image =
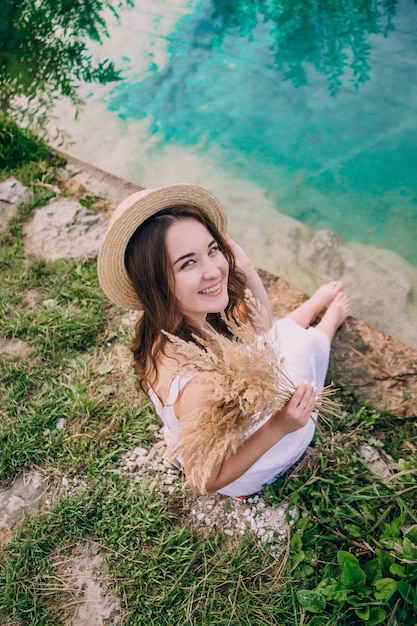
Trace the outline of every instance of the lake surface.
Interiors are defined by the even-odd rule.
[[[305,0],[280,1],[174,0],[148,0],[122,12],[120,22],[108,21],[110,38],[91,50],[102,58],[109,57],[123,70],[124,81],[106,86],[80,86],[86,104],[77,121],[64,101],[57,108],[57,125],[71,135],[64,147],[78,157],[148,188],[174,182],[194,182],[211,188],[228,206],[235,205],[234,219],[239,219],[239,206],[248,225],[267,234],[278,227],[273,215],[288,215],[316,229],[332,229],[346,242],[357,242],[393,252],[417,269],[417,4],[412,0],[373,2],[348,1],[311,3]]]
[[[320,14],[307,1],[292,2],[274,19],[254,11],[249,2],[217,2],[169,3],[156,0],[124,13],[121,30],[130,29],[126,47],[118,47],[117,59],[110,39],[108,55],[124,67],[126,80],[110,90],[107,108],[125,120],[148,120],[153,153],[167,145],[203,155],[210,155],[231,180],[244,178],[263,188],[276,209],[316,228],[329,228],[339,233],[341,237],[392,249],[417,266],[417,41],[417,7],[413,0],[391,3],[392,16],[382,3],[369,3],[367,12],[353,10],[366,4],[355,2],[324,3]],[[130,49],[132,31],[139,34],[135,49]],[[149,22],[152,28],[141,41]],[[236,14],[230,6],[241,6]],[[265,3],[272,11],[274,3]]]
[[[217,3],[217,18],[212,1],[195,3],[194,12],[175,20],[168,35],[169,43],[164,64],[150,63],[147,75],[135,73],[134,61],[140,53],[136,49],[131,57],[127,81],[115,89],[108,103],[109,109],[125,119],[150,120],[149,130],[157,142],[188,149],[202,155],[215,153],[219,166],[232,178],[244,178],[263,188],[277,209],[318,229],[329,228],[337,232],[346,240],[354,240],[394,250],[417,267],[417,145],[417,7],[412,0],[391,4],[397,15],[388,16],[379,4],[379,15],[352,12],[352,2],[324,3],[322,13],[310,9],[304,1],[290,3],[276,21],[254,13],[249,2],[240,2],[241,13],[231,14],[230,3]],[[227,26],[238,21],[238,28]],[[156,37],[152,44],[158,48]]]

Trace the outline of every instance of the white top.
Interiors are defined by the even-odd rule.
[[[286,317],[275,321],[266,336],[276,349],[278,357],[284,357],[286,370],[291,380],[296,386],[304,381],[314,384],[318,389],[323,388],[328,365],[330,350],[330,338],[323,332],[313,327],[303,328],[290,318]],[[241,476],[221,489],[219,493],[235,497],[250,495],[262,489],[263,485],[271,483],[281,474],[298,461],[312,440],[315,428],[314,422],[310,419],[305,426],[287,435],[272,447]],[[149,387],[149,395],[157,413],[164,425],[164,436],[168,447],[175,447],[179,440],[180,424],[175,412],[175,404],[181,391],[194,375],[181,376],[173,378],[165,405],[163,405],[153,390]]]

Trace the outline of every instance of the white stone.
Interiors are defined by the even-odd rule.
[[[175,481],[176,480],[175,476],[167,476],[166,478],[165,476],[164,483],[166,485],[172,485]]]
[[[89,258],[97,256],[100,245],[106,231],[107,221],[103,215],[94,213],[88,210],[76,201],[66,198],[60,198],[36,210],[25,226],[25,251],[49,260],[57,260],[63,258]]]
[[[57,301],[54,299],[47,299],[42,302],[42,304],[47,308],[52,308],[56,306],[57,305]]]
[[[148,451],[146,448],[142,447],[137,447],[133,450],[132,454],[135,454],[136,456],[145,457],[148,455]]]

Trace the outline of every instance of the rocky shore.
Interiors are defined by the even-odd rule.
[[[360,319],[417,350],[417,269],[392,252],[355,242],[345,243],[334,232],[327,230],[315,231],[305,224],[276,211],[266,197],[262,197],[243,181],[239,196],[225,185],[217,189],[212,189],[210,181],[204,184],[217,193],[223,203],[228,216],[230,233],[248,252],[256,266],[287,281],[303,293],[310,295],[321,283],[336,279],[341,280],[351,300],[351,313],[356,319]],[[68,161],[65,175],[70,186],[82,185],[92,193],[102,198],[107,211],[111,212],[114,203],[141,187],[66,154]]]
[[[406,305],[414,289],[403,276],[389,273],[385,266],[356,257],[326,231],[307,235],[308,228],[286,217],[287,228],[273,234],[282,241],[277,249],[284,250],[289,265],[292,258],[297,268],[296,258],[305,242],[306,248],[303,254],[312,267],[321,269],[322,280],[337,278],[345,281],[345,288],[353,301],[353,314],[338,332],[334,341],[328,377],[338,385],[342,385],[360,401],[369,401],[376,409],[411,419],[417,415],[417,340],[416,325],[408,315]],[[61,189],[57,189],[57,197],[47,205],[36,210],[26,225],[25,250],[49,260],[96,256],[107,226],[107,220],[120,200],[141,187],[66,155],[68,164],[60,170]],[[262,269],[260,273],[270,294],[276,316],[281,317],[302,302],[308,296],[284,276],[277,276]],[[12,214],[13,204],[26,200],[28,191],[12,179],[2,184],[0,195],[1,221],[5,224]],[[236,220],[231,219],[231,234],[240,229],[242,236],[237,241],[257,235],[251,230],[244,230],[245,214],[244,209],[237,229]],[[95,207],[99,212],[89,211],[78,202],[77,195],[87,192],[96,197]],[[354,313],[363,306],[365,313],[374,296],[373,310],[376,316],[376,325]],[[399,323],[409,339],[408,345],[384,329]],[[351,293],[348,277],[357,276],[356,290]],[[381,290],[382,282],[393,285],[391,289]]]

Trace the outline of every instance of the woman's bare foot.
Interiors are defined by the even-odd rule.
[[[347,295],[340,291],[331,302],[327,310],[316,328],[324,332],[332,339],[333,339],[335,332],[348,316],[350,311],[350,301]]]
[[[338,293],[340,293],[342,289],[342,281],[332,281],[321,285],[314,293],[309,300],[313,300],[318,308],[319,313],[324,307],[332,302]]]
[[[331,281],[320,286],[308,300],[307,300],[290,314],[288,316],[301,326],[307,328],[316,318],[323,309],[323,308],[331,303],[341,291],[342,287],[342,283],[339,281]]]

